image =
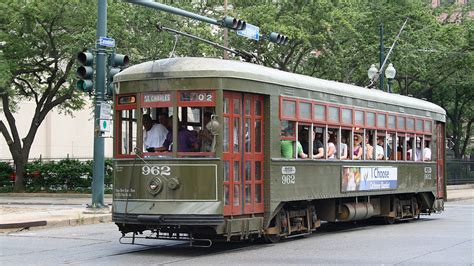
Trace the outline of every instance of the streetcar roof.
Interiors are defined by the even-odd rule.
[[[429,111],[444,115],[446,114],[445,110],[439,106],[433,103],[419,99],[402,95],[390,93],[375,89],[369,89],[349,84],[307,76],[283,71],[255,64],[231,60],[225,60],[213,58],[195,57],[180,57],[150,61],[129,67],[115,76],[113,80],[118,82],[168,78],[200,78],[204,77],[231,78],[250,80],[260,82],[275,84],[301,89],[306,89],[331,94],[383,103]]]

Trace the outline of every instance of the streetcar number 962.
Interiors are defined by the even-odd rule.
[[[286,185],[289,184],[295,184],[295,175],[291,174],[287,175],[282,175],[282,184]]]
[[[168,166],[149,165],[148,165],[142,167],[142,175],[146,175],[144,176],[151,175],[158,175],[169,176],[170,174],[170,167]]]

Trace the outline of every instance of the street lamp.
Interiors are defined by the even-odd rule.
[[[372,81],[377,73],[378,73],[378,69],[376,68],[375,64],[372,64],[368,71],[368,75],[369,79],[370,80]]]
[[[386,69],[385,72],[385,76],[388,80],[388,92],[390,93],[392,92],[392,88],[393,80],[396,74],[396,69],[394,68],[392,63],[390,63]]]
[[[392,92],[391,87],[392,89],[393,80],[396,74],[396,71],[391,62],[385,70],[385,76],[388,80],[388,92]],[[376,64],[372,64],[368,71],[368,76],[371,83],[370,87],[376,83],[382,70],[379,73],[379,71],[375,65]],[[381,78],[379,82],[382,82]]]

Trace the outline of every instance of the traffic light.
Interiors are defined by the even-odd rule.
[[[271,32],[269,36],[269,40],[272,42],[282,45],[284,45],[288,44],[289,40],[290,39],[286,36],[275,32]]]
[[[107,83],[106,94],[110,96],[114,95],[113,94],[113,77],[129,64],[129,58],[127,55],[111,53],[109,57],[108,72],[107,79]]]
[[[92,53],[88,52],[81,52],[77,54],[77,60],[81,65],[77,70],[76,72],[77,76],[81,79],[76,82],[76,88],[83,92],[92,92],[93,90],[93,73],[94,71],[93,66],[94,56]]]
[[[245,30],[246,26],[246,22],[243,20],[241,20],[226,16],[221,20],[222,26],[235,30]]]

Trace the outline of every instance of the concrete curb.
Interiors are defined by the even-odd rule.
[[[25,211],[8,215],[6,215],[1,220],[0,225],[3,225],[4,229],[0,229],[0,233],[6,233],[15,232],[26,228],[32,230],[70,226],[85,225],[103,223],[108,223],[112,221],[111,209],[107,208],[104,210],[92,210],[84,208],[76,208],[68,210],[55,210],[48,208],[47,208],[36,211]],[[45,223],[34,225],[35,224],[28,225],[34,220],[39,220],[47,222]],[[8,225],[12,225],[17,224],[19,225],[24,224],[24,226],[13,226],[8,228]]]

